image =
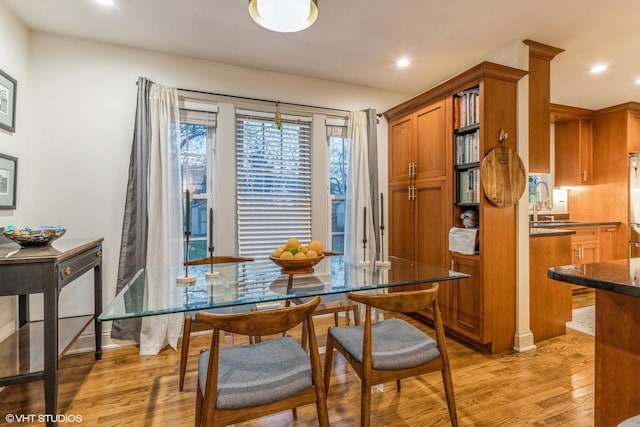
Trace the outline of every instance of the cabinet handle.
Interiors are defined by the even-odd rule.
[[[102,254],[101,250],[100,250],[96,252],[96,257],[101,257],[102,255]]]
[[[583,178],[582,179],[583,182],[586,182],[587,180],[587,172],[585,169],[582,173]]]
[[[411,195],[411,191],[412,187],[410,184],[408,187],[408,200],[412,200]]]
[[[616,230],[611,228],[605,228],[607,229],[603,229],[603,231],[608,232],[613,232]]]
[[[417,165],[414,161],[414,163],[412,163],[412,167],[413,167],[412,171],[413,175],[412,175],[414,178],[417,174]]]
[[[451,270],[455,270],[455,260],[453,259],[451,259]]]
[[[64,272],[66,275],[70,275],[72,272],[72,270],[70,266],[67,266],[64,270]]]

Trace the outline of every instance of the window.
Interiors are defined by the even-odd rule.
[[[329,147],[329,198],[331,206],[331,250],[337,252],[344,252],[345,205],[346,201],[348,159],[350,140],[347,136],[347,125],[338,126],[329,124],[327,127],[327,139]]]
[[[214,192],[213,173],[216,119],[215,113],[181,109],[180,126],[181,135],[180,154],[183,185],[190,190],[190,223],[191,233],[188,251],[188,259],[198,259],[208,256],[208,219]]]
[[[290,237],[296,237],[302,242],[311,241],[311,165],[310,118],[282,117],[281,127],[276,125],[273,115],[245,112],[238,112],[236,116],[236,137],[237,243],[239,255],[266,260],[273,250],[285,243]]]

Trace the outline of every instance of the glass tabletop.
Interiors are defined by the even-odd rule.
[[[291,275],[285,274],[271,261],[267,260],[230,264],[214,264],[212,269],[220,274],[215,278],[205,278],[205,273],[210,272],[211,265],[188,266],[187,274],[196,278],[195,283],[188,285],[180,283],[177,279],[185,276],[185,267],[178,267],[159,269],[141,269],[103,311],[98,320],[105,321],[162,314],[193,311],[242,305],[273,302],[319,295],[327,298],[331,295],[355,291],[377,290],[397,286],[421,284],[468,278],[469,275],[400,258],[389,257],[390,267],[379,267],[373,262],[368,266],[362,266],[353,258],[342,256],[330,256],[319,262],[312,273]]]

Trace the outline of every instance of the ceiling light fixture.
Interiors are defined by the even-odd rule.
[[[635,80],[635,84],[640,85],[640,78],[639,78]]]
[[[96,0],[97,3],[108,6],[113,5],[114,1],[112,0]]]
[[[261,26],[267,29],[278,32],[294,32],[303,30],[309,27],[316,21],[318,14],[317,0],[249,0],[249,14],[254,21]]]
[[[400,58],[402,59],[397,60],[396,65],[401,68],[405,68],[405,67],[409,66],[410,62],[409,59],[405,58]]]
[[[597,64],[592,67],[590,71],[593,73],[600,73],[606,70],[607,69],[607,65],[605,64]]]

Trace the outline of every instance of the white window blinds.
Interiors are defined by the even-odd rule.
[[[281,126],[277,126],[273,115],[266,117],[263,113],[249,114],[239,112],[236,116],[237,226],[238,252],[240,256],[246,256],[264,260],[278,247],[286,243],[289,238],[296,237],[302,242],[309,242],[311,238],[311,184],[310,123],[308,118],[296,118],[283,116]]]

